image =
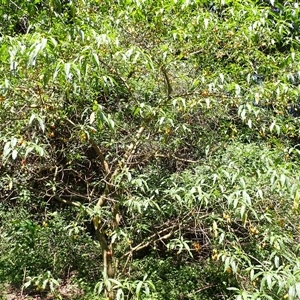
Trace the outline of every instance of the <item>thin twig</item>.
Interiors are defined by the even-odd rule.
[[[191,160],[187,159],[180,158],[175,156],[176,155],[167,155],[157,154],[157,153],[153,156],[158,157],[171,159],[170,158],[176,159],[174,160],[190,163],[197,163],[198,161]]]
[[[216,286],[215,284],[210,284],[212,285],[208,285],[195,291],[194,293],[198,293],[202,291],[210,288]]]

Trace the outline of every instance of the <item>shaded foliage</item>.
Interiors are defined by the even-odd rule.
[[[0,139],[2,160],[0,164],[1,240],[0,277],[5,281],[27,288],[55,292],[62,281],[72,278],[87,291],[92,287],[99,298],[134,299],[291,299],[299,298],[299,223],[299,171],[299,5],[292,1],[92,1],[56,1],[3,1],[0,10],[1,26],[0,67]]]

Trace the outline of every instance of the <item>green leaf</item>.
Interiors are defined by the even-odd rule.
[[[11,146],[11,142],[6,142],[4,146],[3,153],[3,158],[7,157],[10,153],[12,150]]]
[[[18,139],[16,137],[12,137],[11,142],[11,148],[13,148],[17,145]]]
[[[92,53],[93,59],[97,67],[100,67],[100,62],[98,56],[95,52]]]
[[[246,206],[244,205],[242,205],[240,211],[241,220],[242,219],[244,219],[246,208]]]
[[[124,293],[122,289],[118,289],[116,295],[116,299],[119,300],[124,300],[125,298]]]
[[[143,283],[143,281],[139,281],[136,288],[136,293],[137,299],[140,299],[140,294]]]
[[[37,117],[37,119],[39,123],[40,127],[43,132],[45,131],[45,124],[43,120],[39,117]]]
[[[272,282],[272,278],[271,274],[267,274],[266,276],[266,280],[268,287],[268,288],[271,292],[273,286]]]
[[[17,150],[14,149],[12,152],[12,159],[15,160],[16,159],[18,154]]]
[[[31,125],[33,121],[36,117],[36,115],[34,114],[32,114],[29,121],[29,125]]]
[[[294,286],[290,286],[288,292],[289,297],[292,299],[295,297],[296,293],[296,287]]]
[[[65,63],[64,67],[65,73],[65,79],[68,80],[70,79],[70,72],[71,64],[69,63]]]
[[[296,292],[298,298],[300,298],[300,282],[298,282],[295,284],[295,288]]]
[[[41,156],[44,156],[44,150],[41,146],[37,145],[35,145],[34,148],[37,153]],[[26,152],[27,154],[27,151]]]
[[[30,153],[35,149],[34,146],[30,146],[26,148],[25,157],[25,159],[28,155]]]

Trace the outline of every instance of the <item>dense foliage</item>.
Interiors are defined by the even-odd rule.
[[[0,138],[1,150],[0,175],[0,276],[4,298],[12,291],[20,291],[22,295],[40,293],[58,298],[85,299],[300,299],[299,221],[300,61],[300,10],[297,1],[232,1],[174,0],[170,1],[126,0],[113,1],[81,0],[21,1],[1,0],[0,5]]]

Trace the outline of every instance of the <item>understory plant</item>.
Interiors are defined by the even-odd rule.
[[[0,176],[1,279],[24,290],[59,293],[59,288],[71,279],[88,293],[92,290],[98,298],[108,299],[300,299],[298,250],[299,230],[298,218],[299,210],[298,171],[299,167],[299,4],[293,1],[158,1],[138,0],[100,1],[95,0],[14,2],[3,0],[0,9],[0,60],[0,139],[1,151]]]

